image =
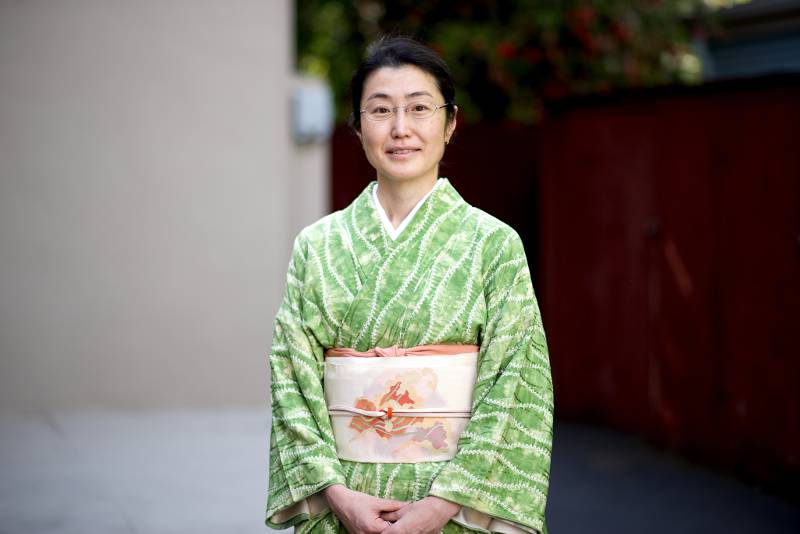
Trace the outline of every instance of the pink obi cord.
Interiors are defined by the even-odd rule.
[[[391,357],[414,356],[443,356],[456,355],[479,352],[480,346],[474,345],[434,344],[423,345],[407,348],[398,347],[397,345],[385,348],[377,347],[364,352],[358,351],[351,348],[332,348],[325,351],[325,357]]]

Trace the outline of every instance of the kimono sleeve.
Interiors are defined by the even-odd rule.
[[[545,508],[549,482],[552,436],[553,392],[546,339],[521,240],[514,231],[486,255],[489,263],[484,273],[484,296],[487,306],[486,326],[482,336],[478,375],[473,396],[472,416],[460,437],[457,454],[443,469],[432,484],[428,493],[462,505],[462,511],[452,520],[465,526],[491,532],[545,532]]]
[[[299,236],[296,241],[288,271],[285,294],[275,320],[273,341],[269,358],[271,378],[272,424],[270,442],[270,462],[268,499],[266,513],[266,524],[275,529],[286,528],[319,514],[327,508],[327,503],[318,492],[331,485],[346,482],[336,453],[335,444],[322,387],[323,350],[305,327],[303,300],[305,277],[305,247]]]

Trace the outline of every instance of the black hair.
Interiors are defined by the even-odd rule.
[[[451,122],[455,115],[455,86],[448,67],[442,58],[427,46],[410,38],[401,36],[381,37],[368,46],[366,56],[355,72],[350,83],[350,91],[352,102],[352,111],[348,122],[355,131],[360,131],[361,125],[361,118],[360,107],[364,83],[371,73],[383,67],[398,67],[406,65],[414,66],[433,76],[446,104],[447,124]]]

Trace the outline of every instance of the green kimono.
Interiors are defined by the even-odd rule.
[[[277,316],[271,355],[272,419],[267,524],[275,529],[296,525],[296,532],[346,532],[318,494],[329,485],[340,483],[348,488],[380,497],[408,501],[434,495],[462,505],[462,512],[446,525],[443,532],[488,531],[513,532],[515,527],[530,532],[546,532],[544,521],[551,453],[553,396],[546,340],[521,239],[512,228],[465,202],[446,179],[429,196],[397,239],[391,240],[376,212],[371,183],[349,207],[325,217],[302,231],[296,239],[288,271],[286,292]],[[471,417],[459,440],[456,456],[450,461],[411,463],[361,463],[338,459],[323,387],[324,350],[335,347],[350,347],[360,351],[391,346],[409,347],[428,344],[471,344],[480,346]],[[478,527],[471,517],[484,518]]]

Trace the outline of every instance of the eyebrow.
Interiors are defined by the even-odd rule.
[[[422,96],[427,96],[433,98],[433,95],[426,91],[416,91],[406,95],[406,98],[412,98]],[[367,101],[378,98],[382,98],[389,99],[389,95],[385,93],[378,92],[371,95],[365,99]]]

